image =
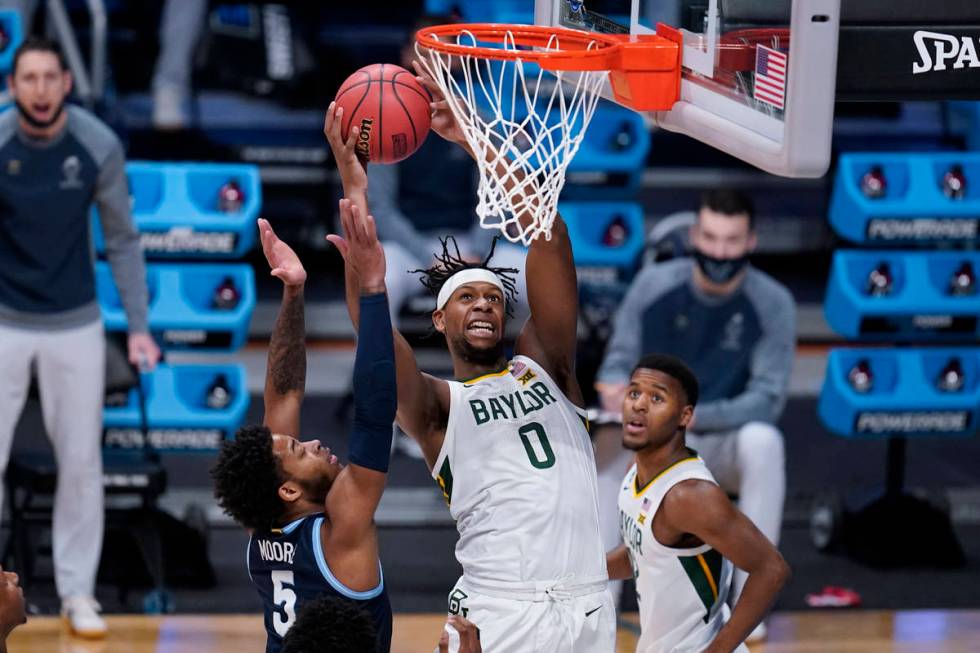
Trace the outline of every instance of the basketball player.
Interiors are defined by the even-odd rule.
[[[636,453],[636,461],[624,478],[618,502],[623,545],[608,554],[607,562],[611,580],[635,577],[641,630],[637,653],[700,652],[748,652],[742,642],[765,616],[789,575],[789,567],[774,546],[733,504],[717,484],[700,457],[685,445],[685,430],[691,420],[698,397],[698,381],[684,362],[669,355],[654,354],[643,357],[633,370],[623,403],[623,445]],[[726,602],[734,565],[748,574],[744,590],[730,617]]]
[[[264,425],[240,428],[234,441],[224,443],[213,471],[215,494],[222,508],[251,533],[247,554],[247,570],[263,601],[267,637],[266,652],[278,652],[303,603],[326,594],[351,599],[372,617],[379,652],[388,652],[391,638],[391,610],[378,557],[377,537],[373,518],[386,481],[395,408],[395,379],[390,319],[384,289],[384,257],[370,217],[352,220],[346,201],[341,209],[352,252],[347,263],[357,274],[361,318],[353,377],[355,412],[350,441],[350,463],[344,467],[319,440],[297,441],[306,370],[303,288],[307,274],[293,250],[277,238],[267,221],[259,220],[262,247],[274,275],[284,282],[283,300],[270,343],[266,378]]]
[[[488,651],[611,652],[615,644],[615,614],[607,583],[604,550],[599,536],[595,464],[580,390],[574,373],[577,315],[577,283],[567,228],[557,216],[549,239],[539,238],[528,249],[526,272],[530,316],[516,340],[516,356],[506,359],[502,340],[508,310],[514,303],[512,270],[492,269],[488,259],[467,263],[446,240],[437,264],[423,273],[423,283],[437,296],[432,324],[447,340],[455,378],[449,382],[421,372],[406,340],[395,331],[399,426],[419,443],[430,471],[442,489],[461,535],[455,551],[464,573],[449,595],[449,613],[465,616],[480,629],[482,644]],[[341,130],[343,109],[331,104],[324,129],[338,165],[346,198],[352,200],[361,216],[367,213],[367,177],[354,149],[358,134],[356,126],[345,143]],[[432,130],[473,155],[434,81],[419,77],[434,96]],[[348,304],[355,325],[358,321],[356,270],[347,267]],[[449,651],[458,650],[458,634],[451,630]],[[340,249],[349,261],[353,249]]]

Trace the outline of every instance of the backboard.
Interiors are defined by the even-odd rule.
[[[683,36],[680,98],[669,111],[650,112],[651,119],[662,128],[688,135],[772,173],[792,177],[820,177],[829,167],[835,93],[840,0],[534,0],[536,24],[634,36],[655,33],[657,21],[680,29]],[[603,95],[614,100],[608,87]]]

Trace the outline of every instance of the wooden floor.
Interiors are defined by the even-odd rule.
[[[913,611],[897,612],[853,611],[829,612],[781,613],[771,618],[769,642],[751,648],[754,653],[972,653],[980,651],[980,611]],[[69,637],[57,617],[33,618],[10,636],[8,649],[14,653],[259,653],[264,650],[265,637],[260,617],[251,615],[199,615],[165,617],[109,616],[110,637],[102,642],[89,642]],[[392,653],[431,653],[444,619],[441,615],[400,615],[395,615]],[[636,614],[624,615],[618,638],[617,653],[633,652],[636,643],[635,628]]]

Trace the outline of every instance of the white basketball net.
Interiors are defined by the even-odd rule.
[[[567,167],[576,153],[596,107],[606,71],[569,72],[553,71],[549,76],[532,61],[491,59],[469,54],[452,54],[425,48],[417,43],[416,50],[424,67],[443,91],[453,114],[476,158],[480,174],[477,211],[482,228],[498,228],[508,240],[528,245],[541,234],[549,239]],[[478,45],[477,39],[470,31],[463,31],[455,37],[457,45],[472,47]],[[520,51],[511,32],[507,32],[503,47],[508,50]],[[543,51],[561,51],[559,36],[553,35]]]

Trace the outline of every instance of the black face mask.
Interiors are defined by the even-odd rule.
[[[59,119],[64,109],[64,100],[58,107],[49,120],[45,121],[40,121],[34,118],[28,111],[19,101],[15,101],[15,103],[20,115],[28,124],[37,129],[45,129],[51,126]]]
[[[695,248],[693,251],[694,258],[699,268],[702,272],[712,283],[719,284],[724,284],[730,281],[742,271],[748,262],[749,257],[747,253],[738,258],[722,259],[711,257]]]

